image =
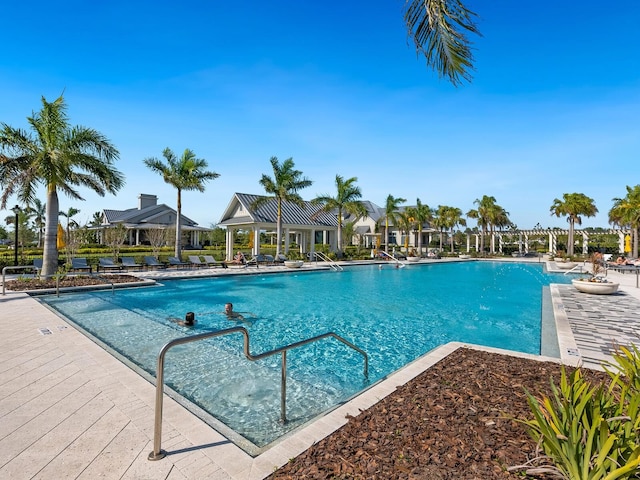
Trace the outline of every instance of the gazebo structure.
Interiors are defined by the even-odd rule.
[[[282,226],[285,254],[289,252],[292,239],[298,246],[300,253],[314,253],[316,244],[328,244],[331,251],[335,251],[337,247],[337,232],[338,222],[336,216],[329,212],[324,212],[321,205],[305,201],[302,206],[287,202],[282,202]],[[235,193],[224,212],[218,225],[226,228],[226,259],[231,260],[234,254],[234,232],[238,230],[248,230],[252,236],[252,254],[257,256],[260,252],[260,232],[274,232],[277,227],[277,202],[275,198],[270,198],[262,203],[256,209],[255,202],[264,196],[240,193]]]

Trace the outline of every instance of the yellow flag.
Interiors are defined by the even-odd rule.
[[[64,248],[66,245],[64,238],[64,230],[61,224],[59,222],[57,232],[57,248],[60,249]]]

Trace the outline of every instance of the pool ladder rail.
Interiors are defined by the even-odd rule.
[[[237,333],[241,333],[244,338],[243,350],[246,358],[251,361],[255,361],[281,353],[281,422],[286,422],[286,378],[287,364],[286,355],[287,351],[302,346],[330,337],[334,338],[362,355],[364,359],[364,377],[368,379],[368,356],[366,352],[332,331],[270,351],[255,355],[250,354],[249,333],[244,327],[239,326],[227,329],[179,338],[170,341],[162,347],[158,355],[157,366],[154,433],[154,450],[148,454],[148,460],[159,460],[165,457],[167,452],[161,449],[162,421],[163,409],[164,366],[166,354],[172,347],[205,339]]]
[[[323,261],[328,263],[330,268],[335,271],[342,271],[344,270],[342,266],[337,263],[325,254],[323,252],[315,251],[311,254],[313,258],[318,259],[318,258]]]
[[[389,258],[397,263],[400,268],[404,268],[407,264],[403,262],[397,258],[393,255],[383,250],[380,250],[380,253]]]

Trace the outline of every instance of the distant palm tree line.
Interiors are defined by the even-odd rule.
[[[80,211],[71,207],[66,213],[58,210],[58,190],[74,199],[83,200],[76,187],[88,187],[103,196],[106,192],[114,194],[124,185],[124,177],[113,165],[119,154],[107,138],[93,129],[70,125],[66,113],[66,106],[62,96],[51,102],[42,97],[42,109],[27,119],[32,131],[21,130],[2,123],[0,131],[0,184],[3,190],[0,200],[0,208],[5,208],[12,194],[27,207],[23,211],[27,219],[33,216],[40,243],[44,243],[43,275],[50,276],[57,270],[58,259],[57,244],[58,216],[67,216],[67,231],[74,225],[72,217]],[[443,232],[449,232],[453,251],[453,234],[458,226],[467,226],[462,210],[456,207],[441,205],[434,209],[417,199],[415,206],[401,207],[406,199],[389,194],[386,199],[383,219],[385,231],[384,244],[388,251],[390,225],[396,226],[401,232],[422,231],[422,226],[427,224],[441,232],[441,250]],[[177,189],[177,202],[175,256],[181,257],[181,193],[186,190],[205,191],[205,182],[219,177],[218,173],[209,170],[206,160],[197,158],[194,152],[186,148],[179,158],[167,147],[163,152],[166,163],[153,157],[142,160],[146,166],[163,177],[164,181]],[[300,191],[314,183],[295,168],[292,157],[280,162],[272,156],[270,162],[273,176],[264,173],[258,181],[267,195],[258,199],[255,206],[272,199],[277,201],[277,251],[279,255],[282,242],[282,202],[302,203]],[[343,228],[352,232],[354,221],[366,215],[360,188],[356,185],[357,177],[335,176],[336,193],[319,195],[311,201],[318,204],[323,211],[335,211],[338,221],[338,255],[344,250]],[[569,224],[568,254],[573,254],[573,239],[575,224],[580,225],[583,217],[593,217],[598,211],[592,198],[580,193],[564,193],[562,199],[555,198],[550,208],[551,215],[566,217]],[[477,221],[482,251],[486,234],[492,238],[496,230],[511,226],[508,212],[490,195],[474,200],[475,207],[466,213],[466,217]],[[634,256],[638,255],[638,228],[640,224],[640,185],[626,187],[627,196],[613,199],[614,204],[609,213],[609,223],[632,231]],[[48,200],[44,203],[35,197],[36,186],[45,185]],[[348,213],[353,220],[345,224],[344,215]],[[99,214],[95,214],[92,222],[100,222]],[[489,252],[496,253],[493,241]],[[417,248],[422,249],[420,234]],[[8,216],[7,223],[15,221]]]

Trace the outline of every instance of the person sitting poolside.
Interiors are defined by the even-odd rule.
[[[624,256],[620,256],[616,259],[615,263],[618,265],[626,265],[627,263],[627,262]]]
[[[238,251],[237,253],[230,262],[226,262],[229,263],[234,264],[245,265],[246,263],[246,259],[244,255],[241,251]]]

